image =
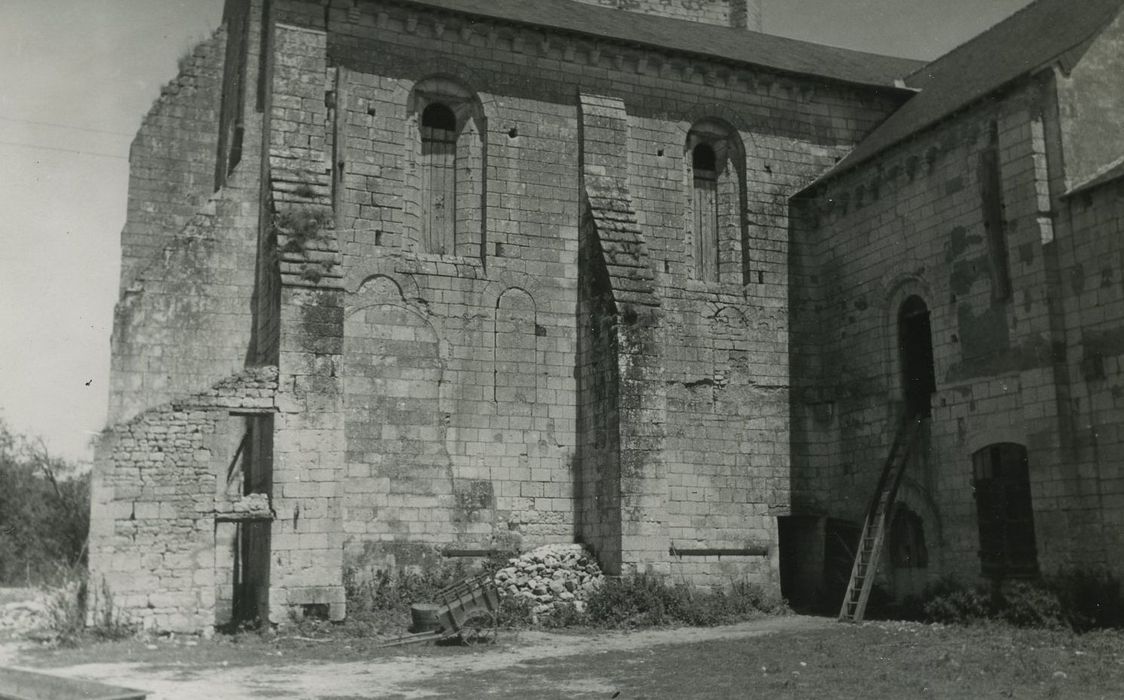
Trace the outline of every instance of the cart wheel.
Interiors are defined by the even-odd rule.
[[[496,621],[493,613],[481,611],[470,615],[460,626],[460,637],[462,644],[471,646],[475,645],[492,644],[496,639]]]

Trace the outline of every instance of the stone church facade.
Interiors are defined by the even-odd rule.
[[[925,415],[922,443],[909,467],[884,578],[899,594],[942,576],[1032,575],[1066,566],[1117,566],[1123,545],[1112,524],[1124,511],[1117,398],[1124,287],[1120,266],[1121,108],[1122,2],[1097,0],[1077,19],[1058,0],[1043,0],[930,65],[759,34],[760,8],[753,0],[228,0],[222,27],[192,54],[146,118],[131,150],[130,196],[114,332],[110,422],[98,450],[92,496],[91,569],[121,611],[154,629],[197,631],[238,620],[285,620],[291,609],[345,617],[344,577],[556,542],[584,542],[611,575],[647,570],[701,586],[751,579],[805,603],[832,596],[840,546],[861,520],[898,425],[907,414]]]

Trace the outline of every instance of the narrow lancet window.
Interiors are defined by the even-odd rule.
[[[709,282],[718,281],[719,257],[719,212],[717,156],[713,147],[704,143],[696,146],[692,152],[694,231],[694,252],[696,276],[700,280]]]
[[[432,103],[424,109],[421,121],[421,178],[422,244],[427,253],[453,254],[455,250],[456,234],[457,123],[455,113],[448,107],[440,103]]]

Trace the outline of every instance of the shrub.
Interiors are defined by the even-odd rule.
[[[785,614],[788,610],[783,600],[767,593],[759,585],[743,581],[734,581],[729,591],[711,591],[691,587],[685,584],[669,584],[664,578],[649,574],[637,575],[608,580],[588,598],[585,618],[589,624],[606,627],[633,627],[684,624],[696,626],[710,626],[750,619],[766,614]]]
[[[349,612],[408,612],[410,604],[430,602],[439,590],[467,578],[471,573],[462,560],[447,564],[443,563],[435,567],[397,571],[378,570],[369,575],[355,569],[345,571],[344,582]]]
[[[669,609],[677,606],[675,589],[667,585],[661,577],[648,574],[638,574],[633,576],[607,580],[587,599],[587,609],[591,621],[606,626],[631,626],[660,625],[670,622]]]
[[[968,587],[952,579],[945,579],[928,589],[922,597],[923,620],[955,624],[970,624],[988,621],[1001,621],[1015,626],[1048,629],[1071,629],[1079,632],[1110,627],[1120,627],[1124,622],[1124,607],[1121,600],[1119,582],[1109,574],[1081,569],[1068,569],[1039,581],[1007,581]],[[910,608],[910,602],[901,607]]]
[[[1068,624],[1076,631],[1124,627],[1124,607],[1122,603],[1120,582],[1109,573],[1082,568],[1062,570],[1046,580],[1059,599]]]
[[[992,615],[991,596],[982,588],[968,588],[951,578],[946,578],[937,583],[922,596],[923,602],[921,606],[924,618],[930,621],[951,624],[969,624],[990,619]]]
[[[50,455],[43,442],[15,434],[0,419],[0,585],[45,585],[60,577],[60,572],[85,565],[85,545],[89,524],[89,473],[79,474],[77,466]]]
[[[1018,627],[1049,629],[1058,629],[1068,627],[1061,603],[1057,595],[1044,584],[1019,581],[1005,583],[998,587],[993,598],[994,616],[998,619]]]
[[[533,616],[534,601],[521,596],[503,596],[496,617],[497,627],[518,628],[534,623],[547,628],[586,626],[613,628],[658,626],[676,624],[711,626],[756,618],[766,614],[785,614],[789,611],[783,599],[750,582],[735,580],[727,591],[711,591],[668,582],[664,577],[648,574],[610,579],[593,591],[585,604],[556,603],[550,611]],[[474,574],[462,561],[418,571],[393,572],[378,571],[366,576],[356,569],[347,570],[344,579],[349,615],[348,625],[364,634],[374,631],[397,631],[410,624],[409,608],[412,604],[432,601],[437,591]],[[509,557],[498,556],[483,565],[484,572],[491,572],[506,565]]]
[[[521,596],[501,596],[500,607],[496,614],[496,623],[498,627],[509,629],[520,628],[531,624],[533,603],[529,600]]]
[[[538,623],[542,626],[548,628],[568,628],[585,626],[589,624],[589,616],[582,608],[571,603],[558,602],[547,612],[538,617]],[[525,606],[530,609],[529,600]],[[525,598],[520,598],[525,601]]]

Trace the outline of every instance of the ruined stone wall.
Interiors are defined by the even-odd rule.
[[[950,572],[970,580],[980,574],[978,523],[973,491],[972,453],[992,443],[1017,443],[1028,448],[1039,563],[1044,572],[1081,557],[1079,543],[1094,532],[1069,528],[1066,512],[1091,506],[1067,460],[1068,382],[1059,349],[1067,337],[1058,300],[1058,255],[1053,222],[1062,186],[1050,82],[1044,79],[978,106],[816,189],[815,200],[796,202],[792,311],[794,315],[793,498],[795,512],[826,515],[861,523],[904,409],[897,317],[906,298],[919,296],[929,308],[937,388],[917,456],[908,464],[900,502],[922,517],[930,562],[919,583]],[[1001,260],[985,226],[987,197],[980,157],[990,143],[996,133],[1009,290],[1002,291]]]
[[[224,66],[226,31],[221,29],[214,38],[202,44],[144,121],[131,151],[129,212],[123,235],[122,294],[115,310],[111,366],[109,424],[127,420],[150,407],[200,389],[238,370],[254,359],[251,348],[254,329],[252,303],[257,262],[260,186],[260,114],[256,107],[257,44],[246,47],[246,63]],[[216,161],[228,162],[227,155],[219,156],[220,108],[224,84],[234,81],[233,71],[244,72],[244,89],[229,91],[228,100],[242,100],[242,123],[246,131],[240,164],[226,175],[224,186],[216,190]],[[253,1],[247,14],[249,27],[235,38],[243,42],[260,31],[260,0]]]
[[[148,410],[131,421],[106,430],[98,443],[91,487],[91,521],[89,551],[92,617],[110,612],[125,622],[153,630],[210,634],[216,624],[229,621],[233,558],[229,540],[216,547],[216,518],[232,514],[241,493],[228,487],[231,473],[239,474],[240,443],[246,431],[244,414],[273,413],[277,369],[260,367],[223,381],[205,392]]]
[[[748,549],[775,541],[775,515],[787,505],[785,319],[786,197],[824,168],[832,155],[870,129],[898,99],[825,84],[800,84],[773,75],[674,63],[650,53],[616,55],[610,48],[542,39],[507,28],[471,25],[376,4],[328,13],[329,118],[325,148],[332,151],[336,230],[343,259],[345,298],[343,373],[347,458],[343,521],[351,563],[418,564],[437,548],[484,548],[516,541],[526,545],[571,540],[589,513],[575,513],[575,459],[579,386],[575,383],[578,259],[577,89],[622,97],[627,115],[626,179],[651,256],[647,263],[675,316],[670,331],[658,335],[673,363],[665,368],[677,397],[668,409],[675,442],[659,458],[673,482],[647,510],[672,513],[658,528],[677,527],[676,547]],[[433,75],[455,84],[447,96],[481,115],[485,178],[480,230],[464,231],[478,243],[448,255],[422,252],[405,204],[416,196],[412,139],[419,92],[433,89]],[[684,233],[687,197],[684,164],[689,128],[707,117],[731,123],[744,143],[750,219],[745,228],[741,279],[716,288],[688,282]],[[305,4],[284,4],[280,20],[321,27],[324,15]],[[700,557],[682,561],[678,572],[704,583],[718,562]],[[689,384],[713,381],[723,375],[700,416]],[[730,571],[765,571],[769,562],[746,555]],[[727,308],[736,323],[697,324],[694,319]],[[593,483],[580,479],[578,504],[588,504]],[[309,123],[311,139],[318,142],[324,127]],[[729,408],[736,405],[742,420],[730,421]]]
[[[683,20],[761,31],[761,3],[756,0],[577,0],[584,3]]]
[[[137,274],[188,222],[214,192],[214,165],[218,139],[217,123],[221,102],[227,35],[223,26],[209,39],[201,43],[181,62],[179,75],[161,89],[161,95],[145,117],[130,149],[130,174],[127,216],[121,237],[122,255],[121,290],[127,289]]]

